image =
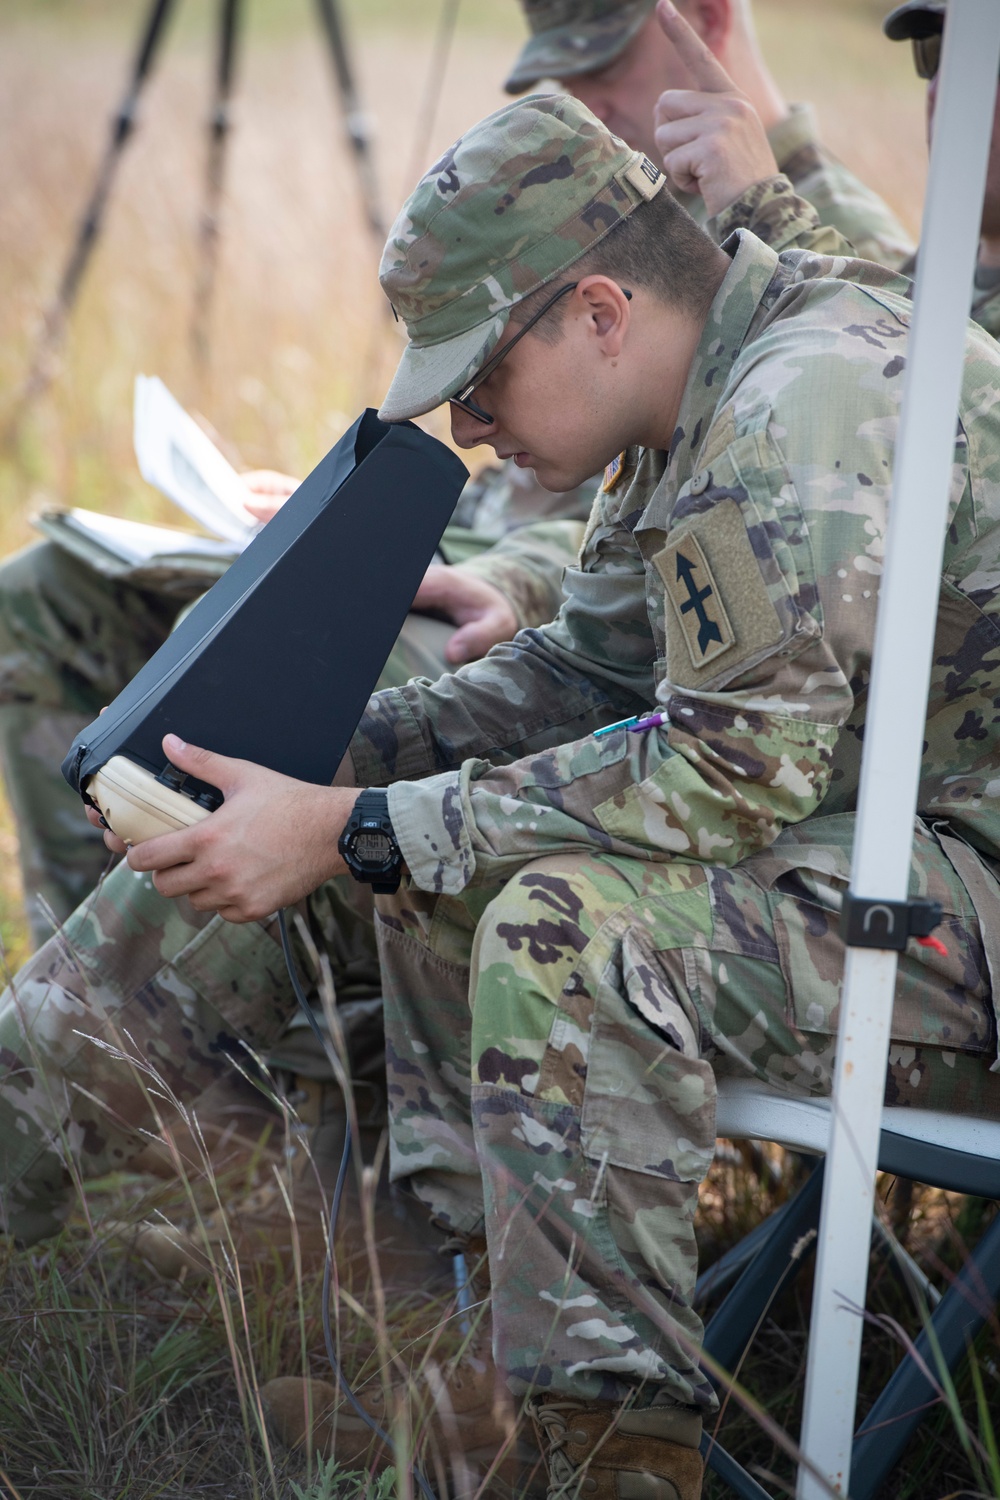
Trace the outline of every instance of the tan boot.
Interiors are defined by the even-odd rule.
[[[597,1402],[591,1404],[546,1395],[527,1402],[549,1477],[549,1496],[561,1500],[701,1500],[703,1466],[698,1447],[701,1435],[701,1418],[687,1409],[677,1406],[634,1410]]]
[[[449,1369],[430,1365],[415,1374],[407,1388],[394,1382],[387,1394],[381,1383],[371,1382],[354,1393],[365,1411],[384,1431],[399,1433],[401,1423],[409,1435],[408,1448],[432,1483],[445,1473],[450,1495],[496,1494],[545,1495],[544,1470],[526,1424],[517,1425],[512,1399],[498,1381],[492,1362],[463,1359]],[[303,1447],[333,1458],[346,1469],[381,1469],[394,1459],[337,1389],[326,1381],[279,1377],[262,1387],[261,1393],[272,1433],[284,1446]]]
[[[518,1419],[514,1402],[497,1371],[492,1356],[492,1326],[488,1306],[481,1305],[490,1292],[485,1239],[464,1236],[447,1244],[447,1253],[460,1249],[465,1255],[476,1306],[469,1310],[473,1329],[463,1352],[445,1364],[426,1361],[405,1383],[395,1375],[388,1384],[372,1379],[354,1393],[367,1416],[387,1432],[407,1430],[410,1451],[431,1479],[447,1474],[450,1495],[543,1497],[546,1489],[544,1469],[528,1423]],[[383,1467],[393,1459],[341,1392],[326,1381],[285,1378],[269,1382],[261,1392],[274,1435],[287,1446],[307,1446],[337,1460],[343,1467]]]

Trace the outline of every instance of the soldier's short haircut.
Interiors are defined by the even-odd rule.
[[[662,191],[615,226],[601,241],[554,280],[514,305],[509,318],[512,324],[520,327],[558,286],[594,274],[606,275],[626,288],[641,286],[666,303],[700,318],[706,315],[719,285],[719,251],[717,246],[667,190]],[[530,332],[553,344],[561,337],[566,300],[559,301]]]

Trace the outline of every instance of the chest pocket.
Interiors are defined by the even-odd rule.
[[[675,503],[663,546],[648,559],[665,596],[663,621],[667,679],[683,689],[702,690],[727,686],[739,677],[752,681],[753,668],[776,655],[792,657],[823,633],[811,546],[798,497],[779,448],[764,428],[733,440],[697,471]]]

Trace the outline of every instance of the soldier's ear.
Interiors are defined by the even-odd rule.
[[[613,279],[603,274],[594,274],[581,279],[573,295],[589,326],[600,340],[602,353],[615,358],[620,353],[631,319],[630,300],[620,285]]]

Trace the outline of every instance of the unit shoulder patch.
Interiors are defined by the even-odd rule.
[[[739,666],[781,642],[783,635],[781,620],[769,595],[738,504],[726,499],[698,517],[696,522],[651,559],[664,585],[668,603],[665,613],[668,676],[681,687],[697,688],[718,675],[735,676]]]
[[[606,467],[602,487],[602,493],[607,494],[614,490],[624,472],[627,450],[623,450],[620,454],[613,459]]]

